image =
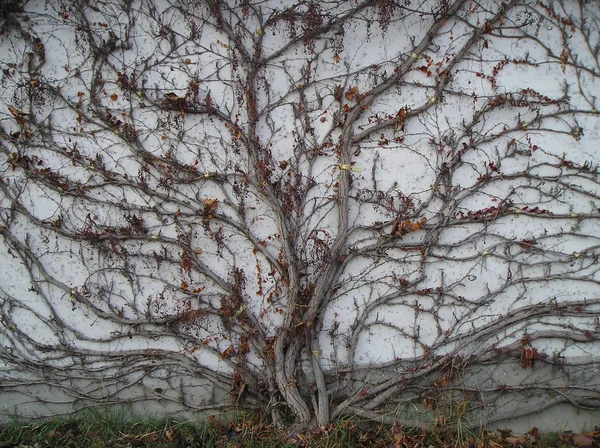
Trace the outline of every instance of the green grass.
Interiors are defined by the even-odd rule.
[[[123,447],[142,446],[155,447],[192,446],[211,447],[206,441],[217,440],[221,432],[219,428],[209,424],[201,424],[194,422],[183,422],[151,419],[141,420],[131,413],[126,410],[122,411],[86,411],[69,418],[57,418],[39,422],[24,421],[19,419],[14,419],[7,424],[0,426],[0,443],[42,447]]]
[[[562,443],[560,438],[558,434],[554,433],[546,433],[541,436],[540,441],[540,447],[542,448],[561,447]]]
[[[272,448],[340,448],[365,447],[428,448],[438,447],[451,448],[467,447],[486,448],[513,448],[510,444],[497,433],[487,433],[483,431],[476,435],[463,427],[461,408],[443,426],[433,425],[427,430],[407,428],[397,425],[389,426],[366,422],[353,418],[339,420],[329,426],[295,436],[291,439],[259,418],[257,413],[241,415],[235,420],[221,422],[215,419],[203,422],[149,419],[142,419],[127,410],[115,411],[87,411],[70,418],[57,418],[38,422],[26,421],[16,418],[0,427],[0,447],[44,448],[48,447],[101,448],[109,447],[116,448],[146,447],[159,448]],[[528,438],[527,446],[533,448],[564,447],[558,434],[543,434]],[[600,441],[600,434],[595,442]]]

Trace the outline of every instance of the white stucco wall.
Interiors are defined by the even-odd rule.
[[[257,137],[271,158],[270,178],[274,186],[293,175],[308,185],[293,249],[304,263],[305,286],[320,275],[326,255],[314,252],[333,243],[339,232],[336,183],[341,170],[335,148],[344,131],[336,122],[362,93],[375,89],[405,66],[403,78],[376,96],[353,125],[347,241],[336,280],[320,310],[316,354],[324,372],[363,375],[388,369],[407,374],[447,355],[492,365],[496,355],[511,353],[515,379],[472,373],[473,389],[484,376],[489,384],[534,387],[544,380],[556,388],[569,380],[586,388],[579,395],[598,390],[600,271],[598,267],[600,216],[598,88],[598,7],[586,5],[586,25],[575,2],[552,2],[557,18],[527,0],[497,20],[494,31],[467,48],[470,37],[498,12],[498,1],[464,2],[458,16],[443,23],[429,45],[419,49],[435,19],[439,1],[417,6],[425,15],[403,8],[385,30],[371,21],[378,12],[365,9],[319,39],[312,54],[302,42],[285,47],[294,37],[282,26],[261,26],[292,2],[267,1],[246,18],[237,6],[244,28],[239,34],[249,52],[258,42],[266,59],[259,83]],[[203,5],[133,2],[127,9],[109,3],[83,9],[89,27],[82,30],[77,6],[31,0],[25,7],[23,27],[41,40],[46,55],[42,65],[32,43],[13,28],[0,37],[1,90],[0,299],[2,314],[0,375],[4,412],[32,416],[66,412],[95,403],[134,403],[146,412],[218,411],[229,405],[227,380],[237,366],[223,354],[240,339],[221,337],[245,318],[254,319],[266,338],[280,334],[289,295],[281,273],[283,246],[279,218],[257,177],[245,137],[251,122],[238,77],[248,72],[232,66],[234,42]],[[228,121],[208,114],[165,110],[166,93],[184,97],[192,82],[198,82],[200,110],[206,97]],[[245,271],[244,304],[224,319],[205,310],[220,308],[234,269]],[[532,348],[551,365],[532,371],[517,353]],[[322,12],[329,18],[347,15],[355,2],[323,3]],[[105,59],[89,57],[91,39],[100,47],[111,42],[119,47]],[[247,368],[260,379],[264,363],[255,348],[248,353]],[[394,237],[399,222],[422,223],[416,230]],[[35,80],[47,88],[42,97],[26,97]],[[31,168],[36,163],[63,177],[57,180]],[[191,249],[192,269],[182,267],[185,247]],[[446,68],[452,76],[440,93],[436,89]],[[243,202],[236,190],[243,179],[250,179]],[[217,199],[214,217],[207,218],[208,202]],[[401,110],[410,115],[400,126],[393,124]],[[83,197],[59,182],[82,186]],[[28,115],[24,125],[8,106]],[[19,162],[29,156],[28,178]],[[565,361],[571,380],[555,365]],[[559,19],[571,13],[573,29]],[[123,122],[111,129],[106,117]],[[223,223],[220,245],[215,222]],[[336,99],[336,85],[345,96]],[[527,334],[541,335],[528,342]],[[97,234],[97,246],[88,237]]]

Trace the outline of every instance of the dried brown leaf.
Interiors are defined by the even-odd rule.
[[[218,203],[218,199],[211,199],[207,198],[203,200],[203,204],[207,213],[211,213],[215,211],[217,209]]]
[[[591,436],[584,434],[574,434],[572,437],[571,442],[574,446],[581,447],[589,447],[594,446],[595,441],[594,440]]]
[[[521,446],[523,446],[527,444],[528,440],[526,437],[519,437],[511,436],[505,438],[505,442],[510,445]]]
[[[356,86],[354,86],[346,92],[345,97],[348,101],[350,101],[354,99],[357,96],[358,92],[358,87]]]

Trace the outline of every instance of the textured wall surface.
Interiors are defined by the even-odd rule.
[[[343,414],[424,425],[456,418],[502,426],[510,418],[556,409],[582,413],[568,425],[587,424],[584,416],[600,405],[598,365],[600,353],[600,192],[599,165],[600,7],[596,2],[549,1],[326,1],[315,3],[284,1],[193,1],[73,2],[32,0],[2,3],[0,43],[0,392],[4,415],[47,416],[100,405],[129,404],[144,414],[215,413],[236,405],[260,408],[280,424],[323,424]]]

